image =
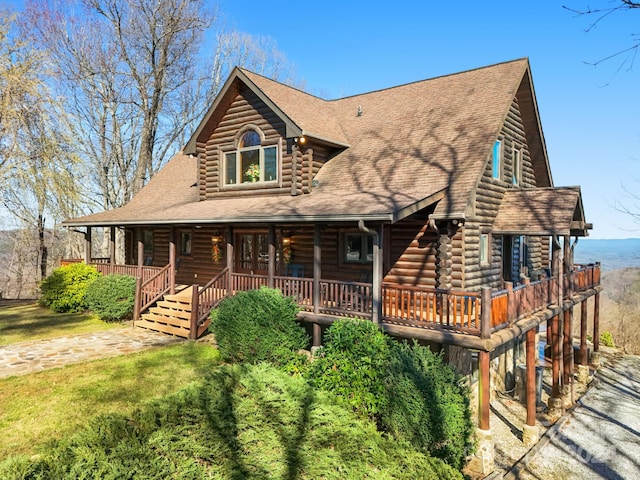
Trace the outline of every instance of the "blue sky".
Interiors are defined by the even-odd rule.
[[[555,186],[581,184],[587,220],[595,224],[591,238],[617,238],[640,237],[640,225],[612,208],[616,201],[626,201],[622,186],[637,191],[640,177],[640,95],[637,88],[640,77],[640,57],[634,70],[618,69],[623,58],[611,60],[595,67],[586,63],[596,61],[631,45],[633,32],[640,33],[640,11],[622,12],[611,16],[590,32],[584,32],[594,19],[579,17],[562,7],[563,2],[545,1],[461,1],[455,2],[403,1],[375,3],[327,0],[319,2],[272,1],[268,2],[223,0],[219,3],[226,22],[238,30],[274,38],[279,48],[296,67],[297,76],[304,80],[307,91],[325,98],[346,96],[523,57],[529,58]],[[564,0],[565,5],[577,9],[610,5],[609,0]]]
[[[351,95],[524,57],[530,60],[536,94],[555,186],[581,185],[587,220],[595,224],[591,238],[617,238],[640,237],[640,223],[612,208],[616,201],[630,203],[622,188],[638,191],[640,180],[640,96],[637,88],[640,77],[640,58],[634,69],[619,68],[624,56],[596,66],[586,64],[608,56],[631,45],[633,32],[640,33],[640,11],[623,12],[610,16],[589,33],[585,31],[596,18],[580,17],[563,8],[563,4],[576,9],[611,6],[611,0],[518,1],[469,1],[445,2],[419,1],[373,2],[324,0],[317,2],[219,0],[224,23],[238,30],[275,39],[278,47],[296,67],[296,73],[308,92],[328,99]],[[23,2],[17,0],[7,3],[19,5]]]

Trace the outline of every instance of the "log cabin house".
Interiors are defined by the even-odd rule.
[[[209,310],[228,294],[269,285],[295,297],[301,308],[300,320],[311,326],[314,345],[320,345],[322,328],[338,317],[365,317],[396,337],[415,338],[445,350],[462,371],[479,371],[479,431],[489,432],[489,363],[525,340],[527,356],[527,426],[535,426],[534,376],[538,325],[547,322],[553,353],[553,397],[561,398],[563,381],[570,383],[572,344],[570,334],[573,305],[582,304],[580,362],[586,366],[586,301],[593,296],[596,300],[593,327],[597,328],[600,265],[573,265],[571,237],[585,236],[592,225],[586,224],[579,187],[555,187],[553,182],[527,58],[340,99],[328,101],[236,67],[186,145],[125,207],[66,221],[67,227],[86,227],[86,261],[91,263],[91,229],[111,227],[111,257],[97,266],[104,272],[130,273],[139,277],[135,321],[138,326],[195,338],[206,330]],[[125,232],[126,265],[115,265],[115,228]]]

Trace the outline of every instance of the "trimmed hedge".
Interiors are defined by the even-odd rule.
[[[421,451],[440,458],[450,465],[460,469],[463,465],[465,458],[472,450],[473,423],[469,406],[469,393],[462,377],[442,361],[441,356],[434,354],[426,347],[415,344],[400,343],[382,333],[376,325],[366,320],[337,320],[326,331],[325,344],[319,357],[310,366],[307,377],[313,386],[331,392],[361,416],[366,416],[376,421],[381,431],[391,434],[396,440],[408,442]]]
[[[113,274],[99,277],[88,286],[85,296],[85,302],[88,308],[98,315],[101,320],[108,321],[119,321],[132,318],[135,298],[135,291],[136,279],[132,276]]]
[[[233,296],[222,301],[218,307],[212,311],[210,329],[214,334],[223,360],[227,362],[255,364],[266,361],[281,366],[292,365],[294,369],[299,361],[297,353],[300,349],[308,348],[309,338],[304,328],[297,322],[296,315],[299,309],[293,299],[283,297],[279,290],[264,287],[259,290],[240,292]]]
[[[40,304],[50,308],[54,311],[59,313],[66,312],[78,312],[86,309],[85,296],[88,286],[98,278],[100,274],[95,267],[87,265],[83,263],[75,263],[55,269],[50,276],[43,280],[40,284],[41,295]]]
[[[411,345],[407,343],[391,342],[391,361],[388,366],[385,378],[387,401],[382,403],[383,407],[380,417],[381,428],[399,439],[408,441],[417,448],[442,459],[449,464],[459,469],[463,467],[466,456],[472,452],[474,427],[469,404],[469,392],[463,377],[442,361],[442,356],[435,354],[428,348],[420,345],[416,341]]]
[[[380,412],[387,398],[384,380],[386,370],[390,360],[390,351],[386,336],[371,321],[356,319],[336,320],[326,331],[324,346],[319,357],[312,364],[307,375],[312,385],[331,392],[346,401],[359,414],[373,418]]]

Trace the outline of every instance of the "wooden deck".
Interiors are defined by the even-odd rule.
[[[293,297],[301,309],[301,318],[312,323],[331,323],[336,317],[371,318],[374,308],[373,287],[372,283],[352,282],[322,279],[276,276],[272,277],[229,272],[226,268],[204,286],[195,285],[181,290],[172,284],[175,275],[169,265],[162,267],[152,267],[95,263],[96,267],[104,274],[119,273],[137,277],[135,321],[137,325],[175,335],[198,339],[209,325],[209,313],[221,300],[238,292],[268,286],[279,289],[285,296]],[[488,337],[544,311],[551,311],[567,301],[579,302],[600,290],[600,264],[575,265],[571,272],[560,278],[546,278],[498,291],[486,289],[482,292],[449,291],[420,287],[383,283],[379,308],[379,321],[390,331],[405,332],[418,338],[432,338],[418,332],[427,330],[443,332],[438,338],[452,334],[480,339]],[[477,347],[478,342],[464,342]]]

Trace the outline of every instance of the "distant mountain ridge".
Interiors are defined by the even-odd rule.
[[[620,239],[579,239],[574,252],[574,263],[593,263],[597,261],[601,262],[602,271],[610,271],[630,267],[640,268],[640,238]]]

